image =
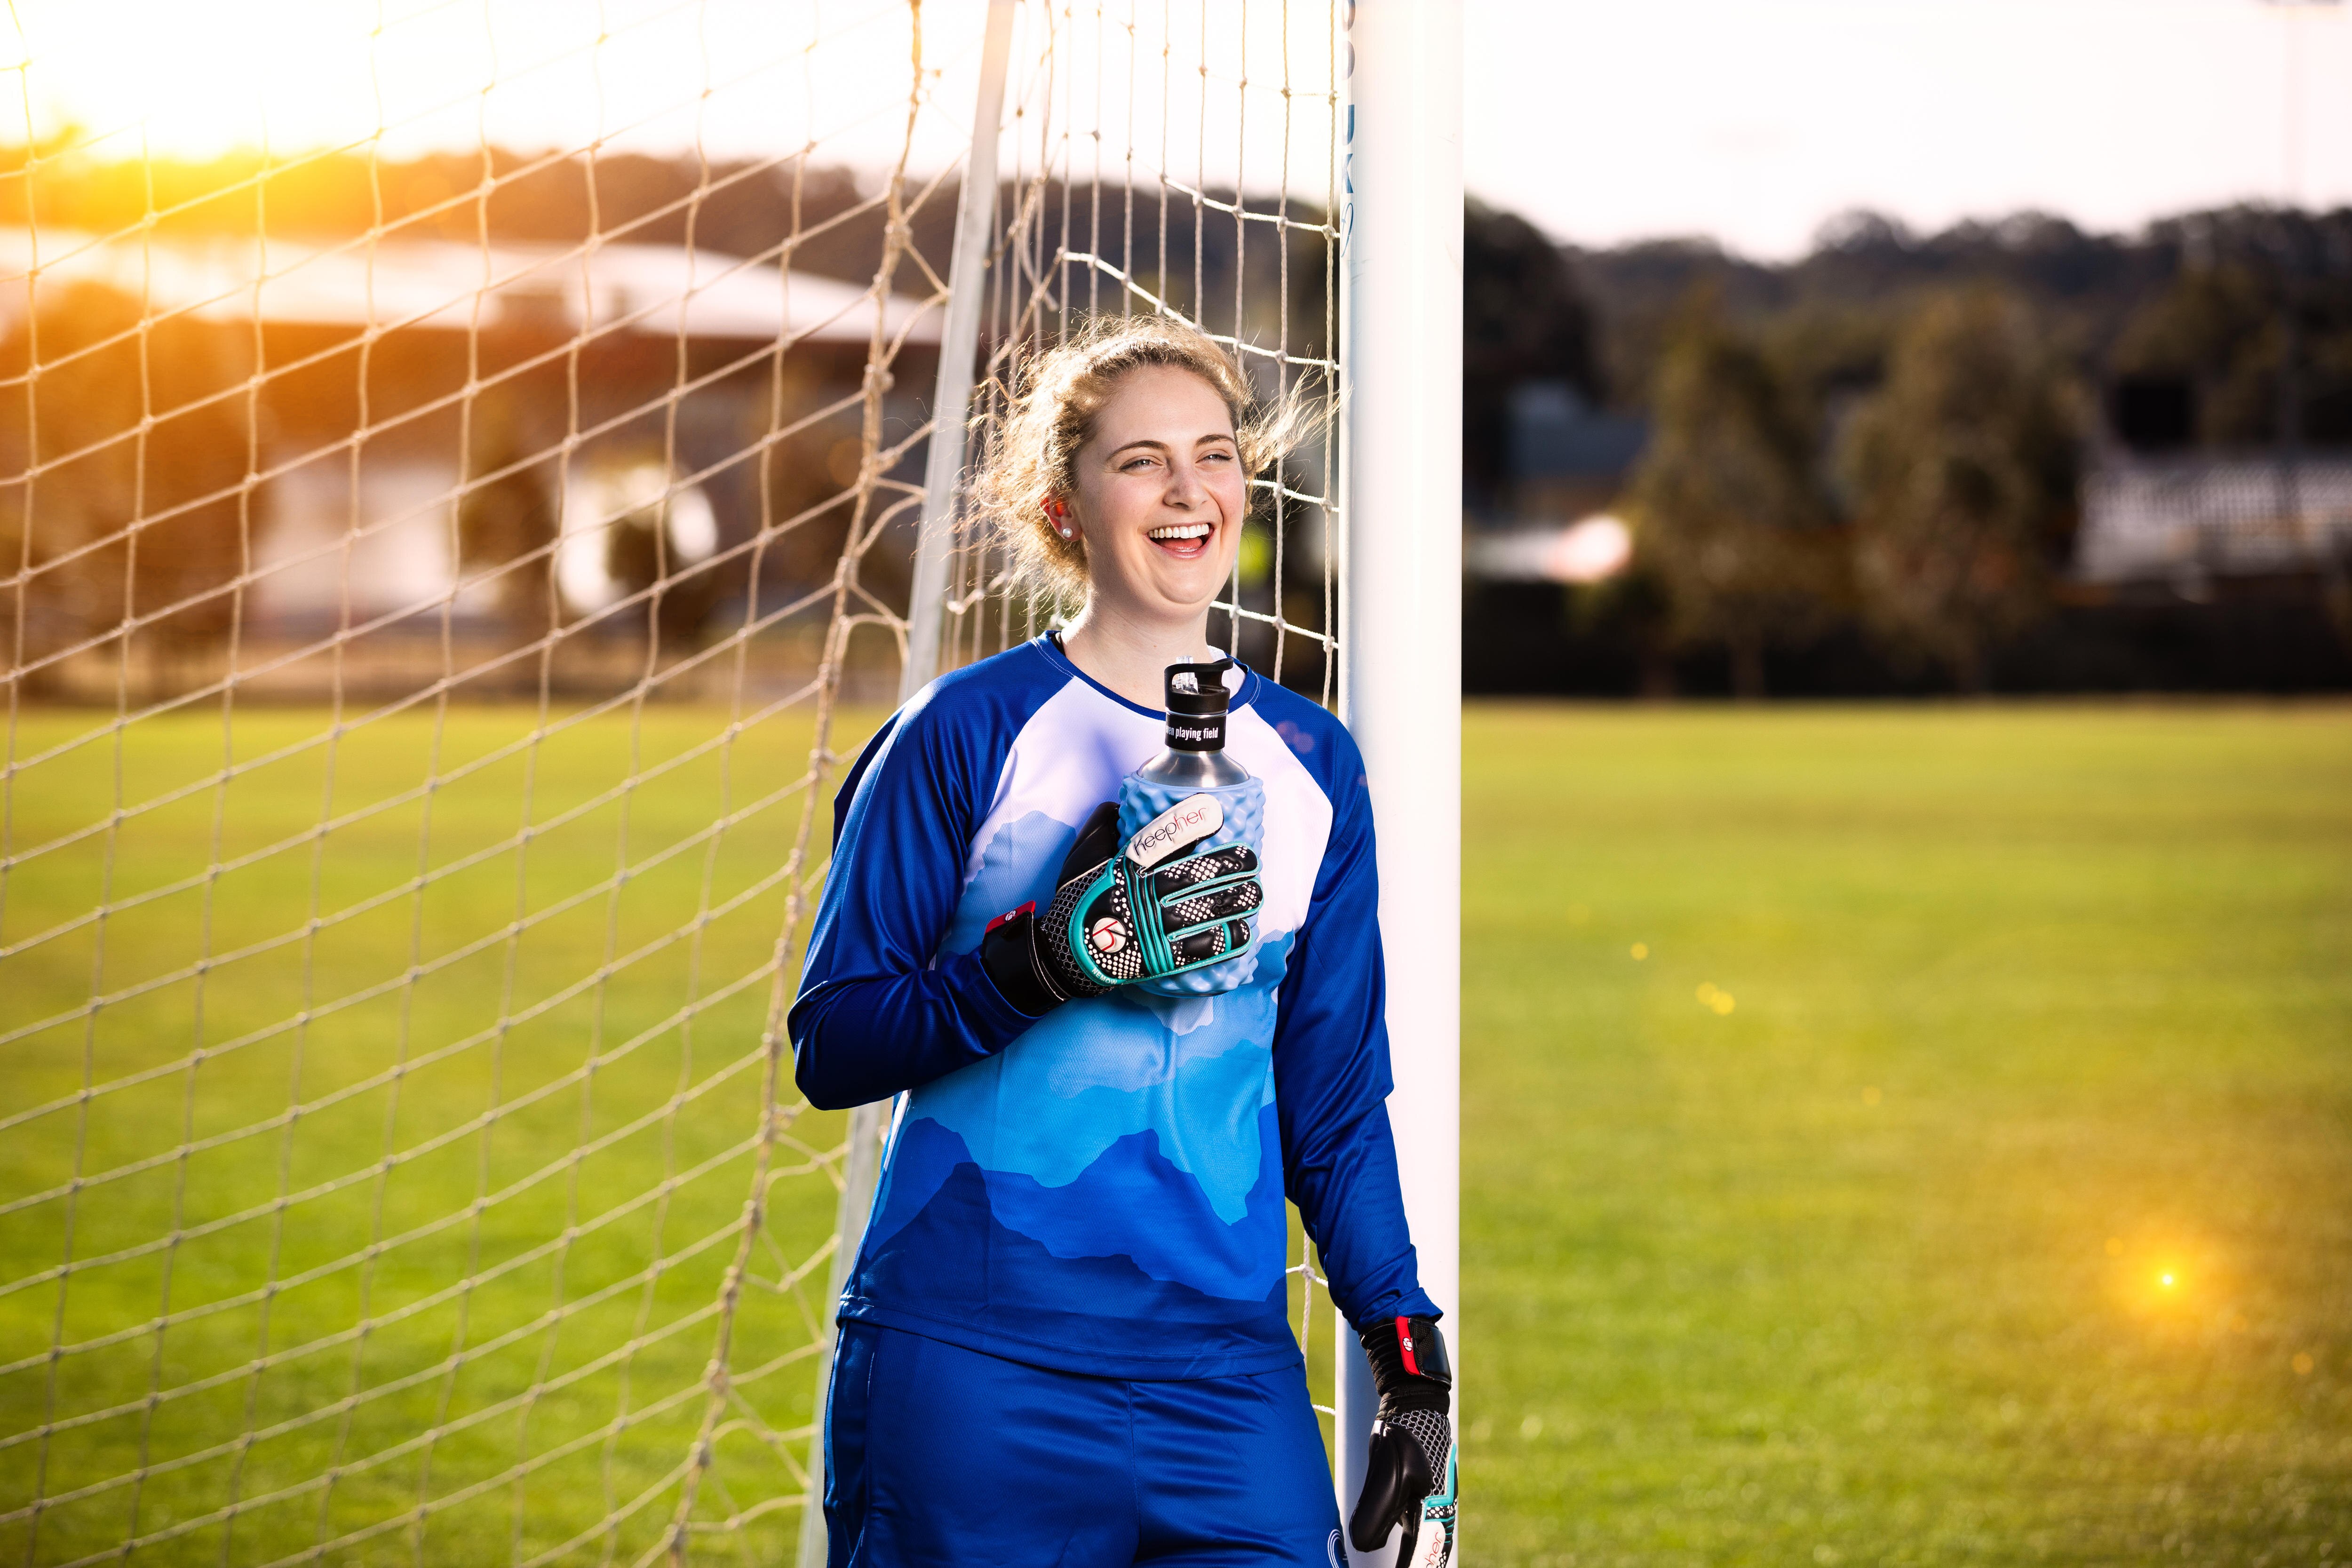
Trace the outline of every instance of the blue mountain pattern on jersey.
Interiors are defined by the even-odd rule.
[[[892,1184],[929,1194],[887,1234],[868,1232],[859,1267],[869,1293],[900,1302],[897,1320],[923,1319],[955,1331],[960,1343],[1024,1360],[1047,1346],[1057,1358],[1116,1357],[1134,1375],[1193,1375],[1224,1359],[1263,1354],[1266,1333],[1286,1334],[1281,1246],[1286,1221],[1281,1171],[1270,1161],[1250,1195],[1248,1220],[1228,1227],[1207,1214],[1195,1184],[1160,1160],[1150,1134],[1135,1134],[1064,1189],[1044,1189],[1028,1177],[982,1171],[959,1137],[926,1117],[903,1126],[892,1150]],[[1005,1219],[1030,1217],[1039,1205],[1096,1215],[1106,1228],[1098,1237],[1063,1229],[1074,1254],[1049,1247]],[[1222,1290],[1202,1290],[1173,1276],[1172,1266],[1199,1278],[1203,1259],[1192,1255],[1175,1266],[1159,1248],[1178,1235],[1223,1237]],[[1128,1205],[1153,1205],[1162,1223],[1151,1235],[1139,1237],[1124,1220]],[[1159,1329],[1148,1352],[1129,1341],[1126,1323],[1146,1318]],[[1276,1110],[1263,1110],[1259,1135],[1276,1140]]]

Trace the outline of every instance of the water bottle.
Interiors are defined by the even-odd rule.
[[[1123,780],[1119,795],[1119,832],[1124,841],[1177,803],[1202,794],[1215,798],[1223,812],[1223,826],[1200,846],[1203,850],[1240,842],[1259,854],[1263,871],[1264,787],[1223,751],[1229,697],[1222,678],[1234,660],[1223,658],[1213,662],[1174,664],[1166,669],[1166,748]],[[1166,997],[1206,996],[1230,992],[1251,979],[1256,969],[1257,923],[1254,917],[1243,923],[1244,939],[1232,956],[1178,974],[1136,982],[1140,989]]]

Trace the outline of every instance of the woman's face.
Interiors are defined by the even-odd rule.
[[[1189,624],[1200,616],[1230,576],[1246,510],[1246,486],[1229,410],[1219,393],[1198,374],[1173,367],[1144,366],[1122,375],[1097,416],[1093,435],[1076,455],[1070,522],[1084,532],[1093,610],[1171,626]]]

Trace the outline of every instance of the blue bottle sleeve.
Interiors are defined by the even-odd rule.
[[[1130,774],[1120,785],[1118,829],[1122,842],[1178,802],[1203,794],[1217,798],[1223,811],[1223,824],[1202,846],[1205,850],[1240,842],[1263,857],[1264,787],[1256,779],[1210,788],[1152,784]],[[1248,983],[1255,974],[1260,937],[1257,921],[1252,921],[1250,941],[1227,958],[1181,973],[1134,982],[1139,990],[1173,998],[1223,994]]]

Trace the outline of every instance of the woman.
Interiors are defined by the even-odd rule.
[[[1265,785],[1263,858],[1228,849],[1239,886],[1220,914],[1255,922],[1255,973],[1224,995],[1170,999],[1076,972],[1039,916],[1121,848],[1103,804],[1163,742],[1163,671],[1202,655],[1209,608],[1234,567],[1253,478],[1288,439],[1289,414],[1255,412],[1246,379],[1204,334],[1166,318],[1108,321],[1039,359],[976,491],[1037,578],[1085,595],[1068,627],[940,679],[898,712],[858,758],[836,802],[836,844],[791,1020],[800,1085],[814,1105],[840,1108],[904,1092],[872,1217],[842,1302],[826,1439],[832,1564],[1327,1563],[1339,1559],[1336,1504],[1286,1304],[1286,1195],[1318,1246],[1335,1300],[1362,1335],[1382,1394],[1367,1479],[1349,1532],[1368,1551],[1406,1522],[1400,1561],[1442,1562],[1453,1534],[1449,1370],[1405,1226],[1384,1100],[1390,1087],[1371,819],[1358,752],[1327,710],[1244,670],[1230,674],[1226,751]]]

